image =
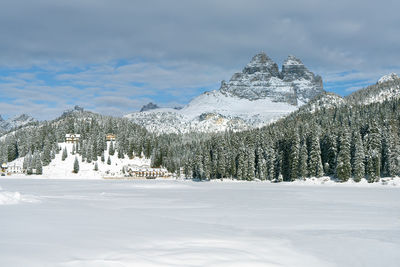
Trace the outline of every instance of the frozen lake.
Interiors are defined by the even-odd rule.
[[[400,266],[400,187],[372,187],[330,186],[326,185],[308,186],[288,184],[195,182],[159,181],[52,180],[0,179],[0,266],[72,266],[112,267],[117,266],[325,266],[386,266]]]

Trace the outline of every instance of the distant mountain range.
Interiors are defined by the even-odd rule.
[[[3,133],[8,131],[12,129],[20,127],[30,123],[36,122],[36,120],[30,116],[26,114],[24,114],[4,120],[0,114],[0,133]]]
[[[158,108],[155,104],[150,103],[142,108],[141,112],[137,112],[126,115],[125,117],[145,127],[151,131],[159,133],[182,133],[194,131],[207,132],[215,132],[229,130],[237,131],[265,125],[280,118],[297,109],[315,97],[325,92],[323,88],[322,78],[308,70],[298,58],[291,56],[284,60],[281,72],[276,64],[264,53],[259,53],[253,57],[241,72],[235,73],[228,82],[222,81],[220,89],[205,93],[195,98],[188,104],[179,110],[171,108]]]
[[[284,62],[281,69],[264,53],[259,53],[244,67],[242,71],[234,74],[228,82],[222,80],[220,89],[206,92],[196,97],[183,107],[175,108],[163,108],[154,103],[149,103],[143,106],[140,111],[123,116],[141,126],[145,127],[148,131],[158,133],[219,132],[227,130],[240,131],[264,126],[285,116],[298,109],[302,112],[313,112],[322,108],[334,108],[344,104],[351,105],[365,105],[376,102],[382,102],[388,99],[400,97],[400,78],[394,73],[383,76],[378,82],[364,89],[359,90],[344,98],[333,93],[326,92],[323,88],[322,78],[314,74],[305,67],[301,60],[293,56],[289,56]],[[37,121],[29,115],[24,114],[5,120],[0,115],[0,135],[11,130]],[[82,107],[77,106],[72,110],[64,111],[63,116],[76,111],[83,111]]]

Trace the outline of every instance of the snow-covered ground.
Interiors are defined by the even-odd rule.
[[[62,149],[51,162],[48,166],[43,166],[43,175],[36,175],[14,174],[11,176],[14,178],[35,178],[58,179],[68,178],[77,179],[101,179],[105,177],[123,177],[122,168],[127,165],[150,166],[150,159],[146,159],[145,157],[135,157],[130,160],[126,154],[123,159],[119,159],[116,150],[114,155],[109,155],[110,142],[107,143],[108,148],[105,152],[105,159],[104,163],[99,156],[97,161],[98,167],[98,171],[94,171],[95,161],[89,163],[86,161],[82,163],[82,157],[77,154],[72,155],[73,148],[73,144],[69,143],[59,143],[59,147]],[[14,165],[22,167],[23,165],[24,157],[21,157],[12,162],[9,163],[9,167]],[[73,167],[76,156],[79,162],[79,173],[73,173]],[[67,150],[68,156],[63,162],[62,158],[62,151],[65,147]],[[107,164],[108,157],[110,157],[111,165]]]
[[[0,266],[28,266],[32,267],[61,266],[75,267],[80,266],[110,267],[131,266],[337,266],[343,267],[372,266],[399,266],[400,259],[400,187],[376,185],[372,187],[346,186],[312,186],[302,183],[284,183],[208,182],[145,180],[137,181],[91,180],[8,179],[0,178],[0,196],[7,192],[19,199],[32,199],[36,201],[21,201],[0,205]]]

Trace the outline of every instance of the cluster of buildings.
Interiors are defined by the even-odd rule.
[[[1,166],[0,171],[0,175],[2,176],[14,174],[22,174],[23,172],[23,171],[22,167],[15,164],[10,166],[6,163],[3,163]]]
[[[78,143],[80,141],[81,135],[79,134],[66,134],[65,137],[65,142],[68,143]],[[112,133],[108,133],[107,135],[106,133],[106,140],[109,141],[115,141],[116,139],[116,135]]]
[[[172,174],[168,172],[165,168],[152,168],[148,165],[126,165],[128,166],[124,166],[125,174],[125,176],[129,177],[138,178],[152,179],[159,178],[168,178],[172,176]]]

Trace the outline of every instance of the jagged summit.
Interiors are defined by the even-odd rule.
[[[382,76],[378,81],[378,84],[380,84],[385,82],[392,81],[400,79],[398,75],[395,73],[390,73],[390,74]]]
[[[224,94],[228,94],[247,99],[254,100],[268,98],[275,102],[283,102],[295,105],[305,103],[319,94],[324,92],[322,80],[320,76],[316,76],[304,66],[301,60],[291,54],[285,61],[280,72],[277,64],[264,53],[259,53],[253,57],[251,61],[245,67],[242,72],[235,73],[231,78],[229,82],[222,81],[220,91]]]
[[[183,133],[193,131],[209,132],[230,130],[237,131],[256,127],[260,127],[279,119],[302,106],[316,96],[324,92],[321,77],[316,76],[305,67],[301,60],[291,55],[284,61],[281,72],[276,63],[263,52],[257,54],[244,66],[243,70],[234,74],[228,82],[222,80],[220,89],[204,93],[196,97],[180,110],[169,108],[158,108],[126,115],[126,117],[139,124],[144,125],[149,131]]]
[[[33,122],[36,122],[36,120],[30,116],[26,114],[22,114],[5,120],[0,116],[0,133],[3,133],[12,129],[20,127]]]
[[[247,64],[243,70],[243,73],[251,75],[252,74],[257,73],[261,73],[268,76],[273,77],[279,77],[279,69],[277,64],[263,52],[261,52],[253,57],[251,61]]]
[[[283,64],[283,66],[298,65],[304,65],[301,60],[297,58],[297,57],[293,55],[289,55],[286,59]]]
[[[149,102],[149,103],[143,106],[140,110],[140,112],[148,111],[149,110],[158,109],[159,107],[159,106],[151,102]]]

